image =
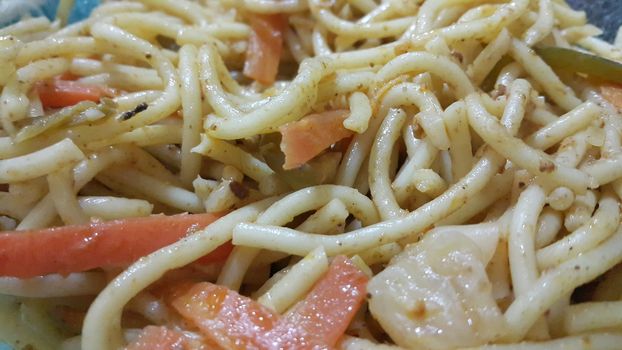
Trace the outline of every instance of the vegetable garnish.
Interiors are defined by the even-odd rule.
[[[253,300],[225,287],[205,282],[194,285],[185,293],[173,300],[172,305],[182,316],[196,326],[204,336],[225,349],[309,349],[317,347],[332,347],[336,345],[365,298],[368,277],[345,256],[339,256],[334,259],[325,275],[313,288],[304,300],[293,306],[289,312],[282,316]]]
[[[133,218],[103,222],[95,222],[85,225],[74,225],[28,231],[0,232],[0,276],[8,276],[26,278],[55,273],[66,274],[101,267],[114,267],[125,266],[154,251],[172,243],[197,230],[205,227],[219,217],[213,214],[182,214],[171,216],[157,215],[140,218]],[[227,243],[198,261],[205,264],[225,260],[232,248],[231,244]]]
[[[259,15],[255,14],[250,19],[252,30],[250,37],[243,71],[244,75],[257,81],[265,85],[269,85],[274,82],[277,74],[281,55],[283,47],[283,38],[287,23],[286,17],[279,15]]]
[[[44,108],[60,108],[74,105],[82,101],[90,101],[98,103],[102,97],[112,96],[112,93],[110,89],[96,85],[86,84],[76,81],[57,78],[40,82],[35,87]]]
[[[560,47],[546,47],[535,49],[538,55],[548,64],[555,68],[587,74],[591,77],[618,83],[622,83],[622,63],[589,53],[573,49]]]
[[[282,135],[280,147],[285,156],[285,163],[282,168],[287,170],[299,167],[307,162],[335,143],[352,135],[352,131],[347,129],[343,126],[343,122],[349,115],[349,111],[344,109],[339,109],[315,114],[311,114],[297,121],[291,122],[284,125],[279,128]]]

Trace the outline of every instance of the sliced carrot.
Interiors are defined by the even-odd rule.
[[[204,282],[195,285],[186,293],[174,300],[172,305],[181,315],[198,327],[205,336],[225,349],[264,349],[267,345],[265,335],[269,330],[273,329],[278,319],[278,315],[265,307],[249,298],[242,296],[226,287]]]
[[[353,131],[346,129],[343,125],[343,121],[350,115],[348,110],[341,109],[308,115],[300,120],[283,125],[279,129],[282,135],[280,147],[285,156],[285,163],[282,167],[287,170],[301,166],[335,143],[352,135]]]
[[[622,85],[602,85],[600,88],[601,93],[605,99],[606,99],[615,106],[619,109],[622,109]]]
[[[11,276],[25,278],[54,273],[64,274],[83,271],[100,267],[108,267],[125,266],[150,253],[174,242],[194,231],[205,227],[219,217],[212,214],[181,214],[172,216],[157,215],[146,217],[92,223],[84,225],[75,225],[37,230],[0,233],[0,276]],[[202,264],[224,260],[231,250],[231,244],[225,244],[201,260]]]
[[[53,79],[37,83],[36,90],[44,108],[60,108],[74,105],[82,101],[88,101],[99,102],[102,97],[111,95],[110,90],[96,85],[86,84],[71,80]]]
[[[292,311],[281,317],[273,311],[252,300],[224,287],[205,282],[195,285],[172,302],[173,307],[186,319],[199,328],[203,335],[225,349],[304,349],[327,348],[335,346],[364,300],[366,291],[367,276],[356,267],[350,260],[343,256],[335,257],[327,273],[313,288],[306,298],[293,307]]]
[[[230,240],[211,252],[211,253],[200,258],[195,262],[204,265],[225,261],[228,257],[233,249],[233,245]]]
[[[283,46],[283,34],[287,25],[286,17],[278,14],[274,15],[258,15],[254,14],[250,19],[252,30],[249,41],[243,72],[246,76],[266,85],[272,84],[275,80],[277,74]]]
[[[179,332],[163,327],[151,326],[147,326],[139,335],[137,339],[126,347],[125,350],[186,350],[184,335]]]
[[[325,276],[319,280],[305,299],[294,306],[293,310],[286,314],[275,333],[281,338],[289,340],[284,346],[299,349],[301,345],[296,337],[291,334],[291,329],[297,329],[307,340],[306,346],[310,348],[315,345],[326,345],[332,347],[337,344],[366,297],[366,286],[369,278],[349,259],[344,256],[336,256],[331,264]]]

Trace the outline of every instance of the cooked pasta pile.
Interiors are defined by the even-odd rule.
[[[104,2],[84,21],[69,25],[40,18],[28,18],[0,30],[0,309],[0,339],[19,348],[28,344],[37,349],[311,349],[618,349],[622,341],[622,232],[619,209],[622,196],[622,86],[622,34],[614,45],[596,38],[601,32],[562,0],[461,1],[367,0],[146,0]]]

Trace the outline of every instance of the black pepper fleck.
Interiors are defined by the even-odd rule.
[[[141,112],[146,110],[148,108],[148,104],[144,102],[143,102],[138,105],[132,110],[124,112],[121,116],[120,118],[123,120],[127,120],[133,117],[137,114]]]

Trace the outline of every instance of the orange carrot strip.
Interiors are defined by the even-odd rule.
[[[249,41],[243,72],[246,76],[266,85],[272,84],[275,80],[277,74],[283,46],[283,34],[286,28],[287,23],[285,17],[281,15],[254,15],[250,19],[252,30]]]
[[[0,276],[11,276],[25,278],[54,273],[66,274],[101,267],[125,266],[158,249],[175,242],[191,232],[205,227],[219,217],[212,214],[181,214],[172,216],[156,215],[147,217],[126,219],[103,222],[95,222],[84,225],[74,225],[37,230],[0,233]],[[201,264],[224,260],[232,248],[230,244],[225,244],[202,259]]]
[[[301,347],[312,348],[316,345],[325,345],[331,347],[335,346],[343,335],[345,331],[366,297],[366,286],[369,278],[350,260],[344,256],[336,256],[332,262],[326,275],[317,282],[306,298],[294,306],[293,310],[286,314],[275,331],[278,337],[289,340],[284,346],[297,349]],[[297,329],[302,337],[297,337],[292,334],[292,329]],[[299,339],[307,339],[306,344],[301,343]]]
[[[102,97],[111,95],[108,89],[95,85],[86,84],[71,80],[53,79],[37,83],[36,90],[44,108],[60,108],[74,105],[82,101],[88,101],[99,102]]]
[[[335,258],[327,273],[313,288],[306,298],[293,307],[292,311],[281,317],[275,312],[247,297],[242,296],[226,287],[204,282],[195,285],[172,301],[172,305],[182,316],[196,326],[207,339],[228,350],[247,349],[301,349],[324,348],[335,346],[364,300],[366,292],[367,276],[362,272],[344,255]]]
[[[300,120],[283,125],[279,129],[282,135],[282,139],[280,147],[285,155],[285,163],[282,167],[286,170],[295,168],[304,164],[332,145],[339,141],[352,135],[352,131],[347,129],[343,126],[343,122],[349,115],[349,111],[341,109],[308,115]]]

